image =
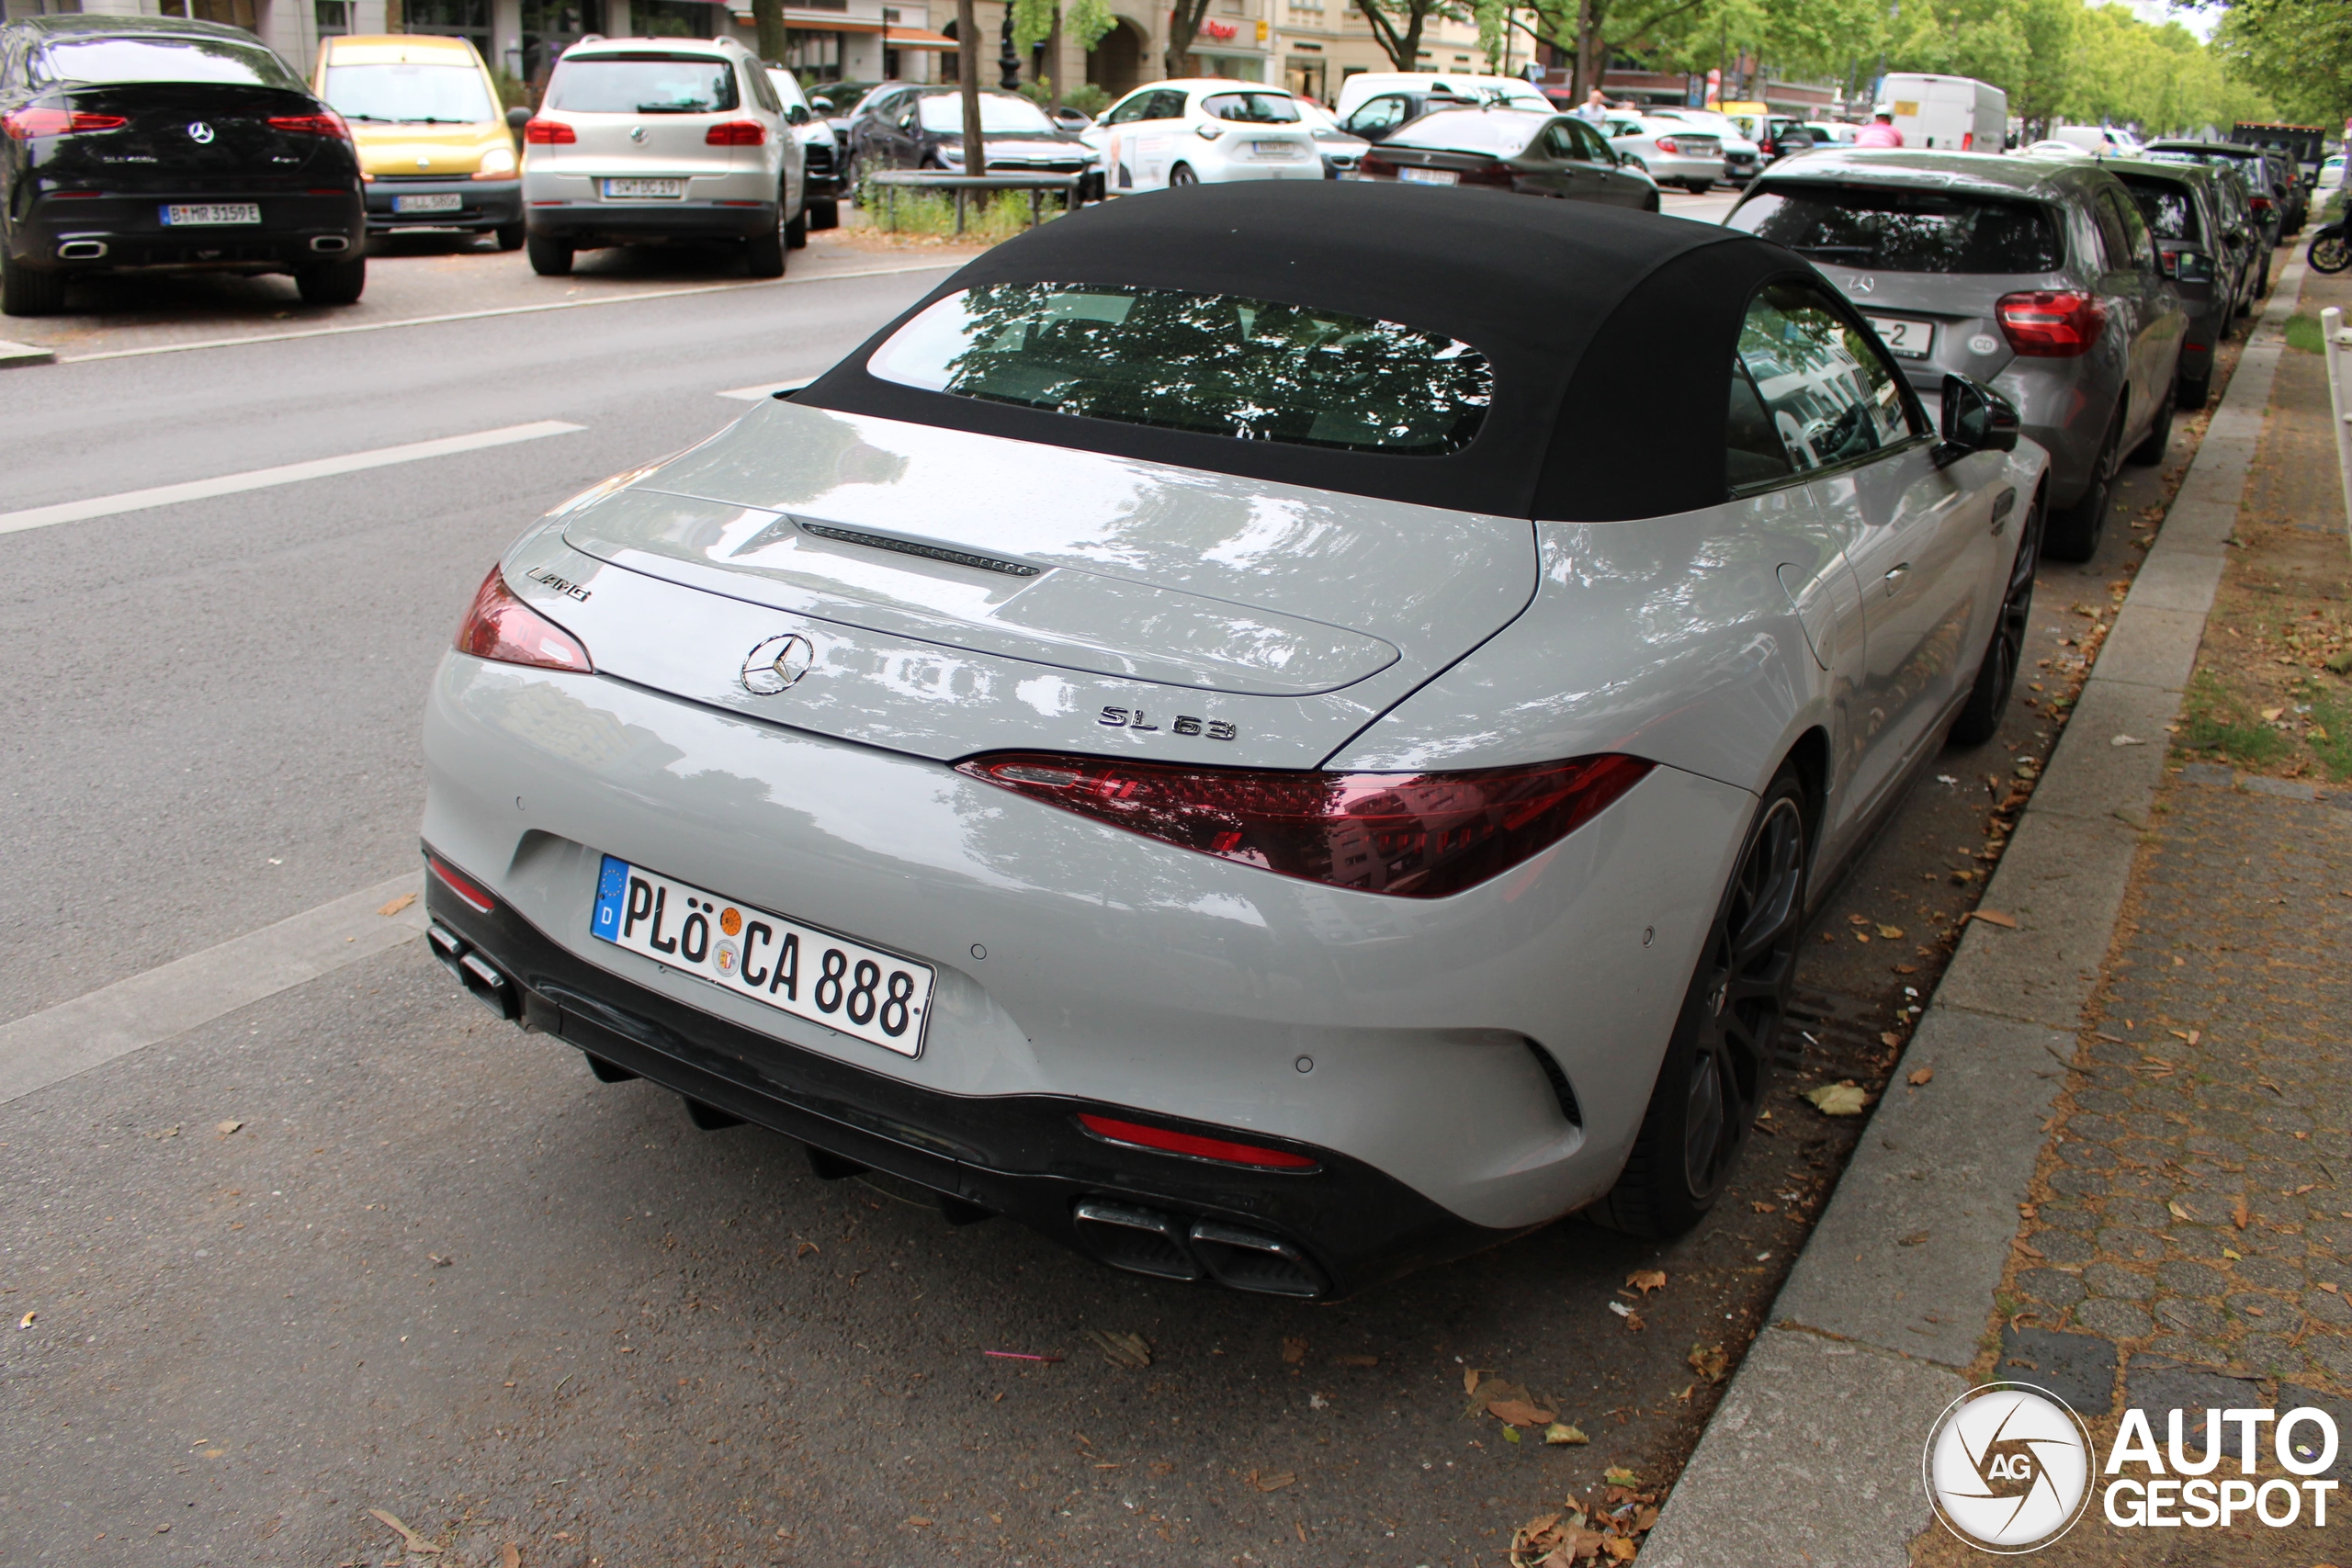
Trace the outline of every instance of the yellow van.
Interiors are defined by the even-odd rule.
[[[503,112],[493,80],[472,44],[465,39],[427,35],[334,36],[321,40],[313,89],[348,120],[356,140],[365,185],[368,227],[372,233],[416,228],[492,232],[502,251],[518,249],[526,239],[514,128],[527,111]]]

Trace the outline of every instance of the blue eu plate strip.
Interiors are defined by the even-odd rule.
[[[619,936],[630,866],[617,858],[607,855],[603,857],[596,898],[592,918],[592,935],[616,942]]]

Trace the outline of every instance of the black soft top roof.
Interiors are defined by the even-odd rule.
[[[792,400],[809,405],[1433,506],[1551,520],[1611,521],[1678,513],[1724,501],[1728,378],[1740,320],[1755,288],[1780,276],[1820,276],[1794,253],[1733,230],[1578,202],[1368,182],[1252,182],[1128,197],[1057,220],[998,247],[956,273]],[[1494,403],[1475,441],[1443,457],[1348,452],[1121,423],[914,389],[869,376],[865,359],[904,321],[942,297],[978,285],[1011,282],[1124,285],[1228,294],[1345,311],[1448,334],[1484,353],[1495,371]]]

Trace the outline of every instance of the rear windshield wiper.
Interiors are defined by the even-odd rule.
[[[687,104],[669,103],[665,104],[639,104],[636,112],[649,114],[683,114],[714,112],[711,106],[701,104]]]
[[[1790,246],[1801,254],[1871,254],[1877,250],[1876,246],[1866,244],[1845,244],[1805,243]]]

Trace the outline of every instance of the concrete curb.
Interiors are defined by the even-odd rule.
[[[1842,1179],[1640,1555],[1658,1568],[1804,1561],[1819,1568],[1902,1568],[1930,1512],[1919,1478],[1921,1445],[1938,1412],[1967,1389],[2050,1115],[2119,917],[2143,826],[2163,775],[2167,726],[2177,717],[2264,424],[2287,321],[2299,299],[2303,264],[2285,267],[1985,895],[1983,907],[2014,916],[2015,931],[1973,920],[1908,1047],[1903,1067],[1937,1069],[1929,1088],[1893,1087],[1876,1111]]]
[[[53,350],[0,339],[0,368],[29,367],[54,363],[57,357]]]

